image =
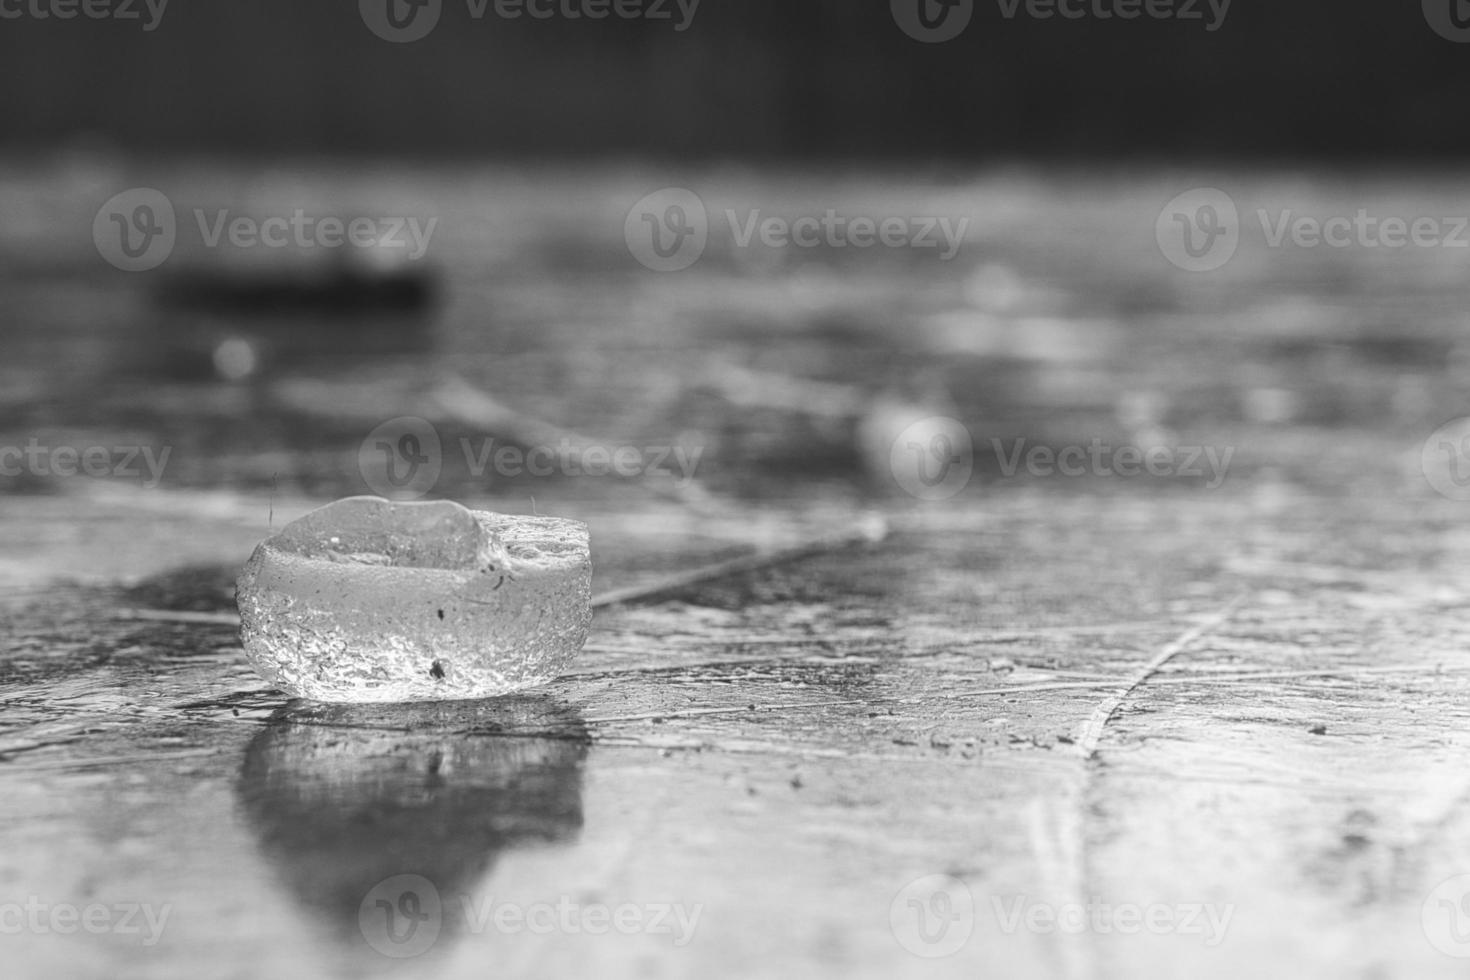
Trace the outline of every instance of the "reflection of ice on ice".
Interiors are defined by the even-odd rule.
[[[501,853],[521,847],[573,842],[582,828],[582,766],[587,750],[586,726],[576,713],[543,697],[513,696],[492,701],[415,705],[298,705],[282,709],[248,745],[236,785],[237,799],[260,848],[301,906],[315,914],[347,946],[367,954],[354,968],[383,959],[371,950],[360,926],[361,903],[384,881],[400,875],[422,876],[436,892],[445,910],[436,946],[445,953],[462,920],[453,904],[473,892]]]
[[[256,549],[237,583],[246,655],[267,680],[293,695],[335,702],[450,700],[500,695],[554,679],[579,652],[590,628],[590,564],[587,526],[571,520],[476,513],[452,502],[392,503],[372,496],[339,500],[294,522]]]

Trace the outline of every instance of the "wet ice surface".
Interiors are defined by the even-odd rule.
[[[262,676],[288,694],[331,702],[455,700],[496,696],[547,682],[559,674],[581,650],[591,625],[588,529],[580,522],[544,517],[514,517],[471,511],[453,502],[393,503],[378,498],[358,497],[337,501],[294,522],[257,548],[238,580],[238,596],[245,653]]]
[[[1259,235],[1215,275],[1181,274],[1158,252],[1153,221],[1170,196],[1219,178],[1247,211],[1455,215],[1464,202],[1465,175],[1318,182],[1308,174],[1139,177],[1082,186],[1031,174],[959,188],[823,177],[799,185],[754,171],[726,196],[704,190],[710,210],[846,205],[891,213],[974,215],[974,248],[943,264],[920,250],[721,250],[716,241],[695,269],[649,280],[622,241],[623,207],[673,178],[644,172],[598,181],[453,174],[436,184],[447,303],[426,317],[219,315],[219,328],[250,338],[261,352],[257,385],[212,381],[211,323],[126,298],[154,280],[104,275],[85,230],[101,200],[125,185],[175,186],[173,177],[118,173],[116,183],[16,195],[52,203],[37,227],[79,254],[74,278],[15,279],[39,260],[33,242],[4,256],[3,439],[175,447],[160,489],[141,481],[2,476],[0,582],[20,591],[0,616],[4,710],[0,876],[12,896],[175,906],[162,943],[143,948],[137,936],[5,936],[7,975],[91,978],[241,976],[304,978],[387,976],[356,917],[363,896],[390,872],[433,878],[452,912],[436,948],[397,972],[449,980],[503,976],[903,977],[1234,978],[1257,962],[1303,978],[1464,976],[1421,929],[1421,911],[1437,885],[1466,869],[1470,714],[1464,503],[1438,496],[1419,473],[1422,443],[1463,402],[1470,361],[1464,268],[1452,249],[1270,249]],[[653,580],[809,531],[797,516],[830,518],[863,476],[849,423],[802,420],[800,405],[832,401],[811,379],[849,387],[865,412],[886,381],[937,366],[975,440],[976,475],[966,492],[939,506],[889,499],[896,532],[875,548],[709,582],[664,601],[599,612],[597,636],[554,688],[529,691],[546,716],[492,731],[480,714],[509,712],[522,697],[400,706],[290,706],[241,669],[232,626],[127,618],[129,610],[224,611],[210,569],[239,566],[285,511],[365,490],[351,457],[384,417],[419,414],[447,364],[507,405],[604,438],[661,446],[688,428],[705,448],[699,480],[762,507],[694,520],[618,483],[475,473],[464,453],[447,452],[439,494],[584,516],[597,527],[602,588]],[[1180,444],[1239,448],[1228,480],[1214,491],[1172,480],[1006,476],[992,448],[1131,440],[1162,427]],[[459,911],[466,888],[481,902],[705,902],[708,911],[686,948],[658,935],[474,932]],[[1105,903],[1233,904],[1228,936],[999,931],[997,914],[1095,896]],[[939,871],[967,881],[978,921],[966,948],[943,960],[917,957],[886,927],[907,883]],[[1178,656],[1108,721],[1097,758],[1081,760],[1074,734],[1150,657],[1244,591],[1237,617]],[[446,447],[496,433],[431,412]],[[529,825],[559,832],[545,848]]]

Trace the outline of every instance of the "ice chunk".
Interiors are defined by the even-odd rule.
[[[238,580],[237,594],[246,656],[266,679],[289,694],[331,703],[471,699],[500,695],[549,681],[563,671],[584,645],[591,623],[589,539],[587,525],[571,520],[475,512],[450,501],[393,503],[373,496],[339,500],[299,519],[257,547]]]

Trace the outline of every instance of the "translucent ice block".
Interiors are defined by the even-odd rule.
[[[397,503],[374,497],[354,497],[334,502],[290,524],[257,548],[239,577],[237,594],[246,656],[267,680],[291,695],[329,702],[370,702],[469,699],[499,695],[544,683],[556,677],[582,649],[591,625],[588,527],[577,521],[475,512],[449,501]]]

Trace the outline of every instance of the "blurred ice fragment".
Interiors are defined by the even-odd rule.
[[[1004,317],[973,310],[960,310],[935,315],[922,322],[922,335],[929,349],[941,352],[1039,362],[1072,363],[1108,360],[1122,347],[1125,337],[1118,325],[1111,320],[1055,317]]]
[[[217,344],[213,353],[213,361],[216,371],[221,378],[228,381],[242,381],[254,374],[258,366],[258,359],[254,345],[247,339],[235,335],[224,339]]]
[[[936,438],[950,438],[951,432],[964,429],[966,424],[955,417],[958,413],[952,401],[943,392],[934,392],[919,400],[912,400],[890,393],[881,394],[872,399],[869,407],[859,420],[856,433],[858,445],[865,466],[877,486],[892,487],[896,476],[893,464],[895,445],[900,439],[911,440],[926,450]],[[970,450],[967,444],[964,448],[967,457]]]
[[[1170,400],[1167,394],[1160,390],[1129,390],[1119,396],[1115,410],[1115,414],[1119,423],[1130,429],[1137,429],[1161,424],[1169,410]]]
[[[979,309],[993,313],[1010,313],[1015,311],[1025,298],[1024,285],[1015,271],[1009,267],[998,263],[988,263],[980,267],[965,284],[965,295],[969,302]]]
[[[1265,424],[1280,424],[1290,422],[1297,418],[1301,411],[1300,398],[1296,392],[1278,387],[1254,387],[1241,392],[1242,407],[1246,418],[1253,422]]]

